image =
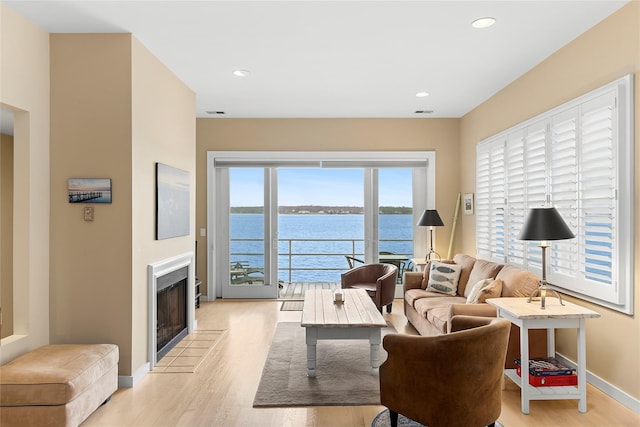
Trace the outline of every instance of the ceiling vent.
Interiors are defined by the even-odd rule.
[[[434,110],[417,110],[416,109],[415,114],[430,114],[434,112]]]
[[[206,111],[206,114],[213,115],[223,115],[226,113],[223,111]]]

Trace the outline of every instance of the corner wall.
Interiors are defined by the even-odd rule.
[[[131,370],[132,338],[132,157],[131,34],[51,34],[51,300],[51,343],[113,343],[118,345],[120,352],[119,373],[126,376]],[[112,182],[112,204],[68,203],[67,182],[68,178],[110,178]],[[83,206],[94,206],[94,221],[83,221]]]
[[[14,239],[13,251],[14,297],[14,335],[1,340],[0,363],[5,363],[23,353],[49,342],[49,125],[50,121],[49,44],[48,34],[20,16],[4,3],[0,3],[0,102],[4,108],[11,108],[14,112],[14,232],[18,239]]]
[[[628,73],[635,74],[635,194],[637,211],[640,189],[640,152],[638,145],[640,130],[640,94],[638,78],[640,74],[640,2],[631,2],[623,8],[570,43],[497,94],[463,117],[461,121],[461,189],[464,193],[475,191],[475,148],[479,141],[612,81]],[[638,238],[640,229],[640,216],[638,211],[634,219],[635,265],[634,315],[630,316],[573,298],[566,298],[602,314],[601,318],[587,320],[587,370],[636,399],[640,399],[640,371],[637,364],[640,359],[640,291],[640,272],[639,268],[640,242]],[[575,330],[558,330],[557,335],[557,351],[573,360],[577,359]],[[462,217],[464,252],[472,255],[475,251],[475,216]]]
[[[147,362],[148,311],[147,265],[163,259],[194,251],[195,243],[195,184],[196,180],[195,163],[195,94],[142,45],[137,39],[133,38],[132,43],[132,168],[133,220],[132,265],[132,367],[135,372]],[[190,235],[162,240],[155,240],[155,162],[163,163],[190,172]]]

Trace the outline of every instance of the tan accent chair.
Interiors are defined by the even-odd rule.
[[[382,263],[380,264],[366,264],[352,269],[346,272],[341,274],[341,288],[346,289],[350,288],[357,289],[364,289],[369,295],[378,309],[382,312],[382,307],[387,306],[387,312],[390,313],[395,293],[396,284],[398,273],[398,269],[395,265]]]
[[[501,412],[503,371],[511,323],[507,319],[468,316],[455,316],[452,320],[452,332],[446,335],[430,336],[415,336],[392,334],[384,336],[383,346],[389,355],[379,370],[381,404],[389,408],[392,427],[397,426],[398,413],[430,427],[467,427],[494,426]]]

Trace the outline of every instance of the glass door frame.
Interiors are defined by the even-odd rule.
[[[207,300],[211,301],[217,297],[232,298],[277,298],[278,289],[277,178],[277,167],[290,167],[364,168],[365,248],[365,262],[378,262],[378,218],[377,169],[387,167],[402,167],[413,168],[413,215],[415,224],[424,209],[435,207],[435,151],[387,152],[305,152],[208,151],[207,156]],[[265,281],[269,285],[245,287],[229,285],[229,175],[227,170],[231,167],[244,167],[265,168]],[[426,230],[414,225],[414,254],[420,254],[426,251]]]

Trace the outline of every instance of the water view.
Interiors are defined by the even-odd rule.
[[[285,282],[339,282],[341,273],[348,269],[346,254],[364,260],[364,215],[354,214],[329,215],[323,214],[288,214],[279,216],[278,271],[278,278]],[[263,226],[264,218],[262,214],[230,214],[230,248],[232,265],[239,263],[246,267],[263,268],[264,234]],[[381,253],[386,252],[404,255],[408,258],[413,258],[413,223],[411,214],[379,215],[379,249]]]

